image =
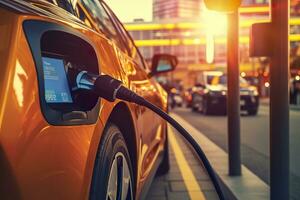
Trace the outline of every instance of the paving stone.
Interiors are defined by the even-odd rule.
[[[202,191],[204,192],[205,191],[209,191],[214,192],[215,190],[214,186],[211,182],[210,180],[208,181],[201,181],[197,183],[200,185]]]
[[[171,192],[167,193],[167,199],[170,200],[189,200],[190,198],[188,193],[186,192]]]
[[[153,189],[154,188],[150,188],[150,190],[148,192],[149,197],[155,197],[166,196],[165,188],[163,185],[162,187]]]
[[[167,200],[167,196],[165,195],[163,196],[151,196],[147,197],[147,200]]]
[[[208,191],[203,191],[204,195],[207,200],[219,200],[219,198],[216,192],[212,191],[214,192]]]
[[[183,181],[171,181],[170,183],[169,181],[171,191],[179,192],[183,192],[187,191],[187,189],[185,185],[185,182]],[[194,185],[190,184],[190,186],[189,190],[192,191],[199,191],[198,188],[199,187],[191,187]],[[189,182],[191,181],[186,181]]]

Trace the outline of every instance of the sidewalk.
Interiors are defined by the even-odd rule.
[[[170,163],[171,167],[169,173],[166,175],[155,178],[148,193],[147,200],[200,200],[204,199],[213,200],[217,200],[218,196],[215,191],[214,187],[204,169],[202,164],[187,145],[181,136],[175,132],[175,130],[169,127],[169,147]]]

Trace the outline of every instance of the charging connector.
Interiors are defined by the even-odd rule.
[[[221,188],[219,182],[219,180],[215,172],[209,162],[203,151],[199,145],[194,139],[179,123],[158,107],[153,104],[129,89],[123,86],[121,81],[117,80],[113,78],[108,75],[96,75],[90,74],[86,72],[80,72],[77,76],[76,80],[78,89],[79,88],[90,90],[94,93],[103,98],[111,102],[115,101],[117,99],[123,100],[129,102],[135,103],[139,105],[144,106],[148,108],[160,116],[172,125],[191,145],[199,156],[209,175],[221,200],[225,199]]]

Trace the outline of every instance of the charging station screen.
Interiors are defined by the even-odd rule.
[[[66,73],[64,66],[64,61],[61,59],[45,57],[42,57],[44,76],[45,98],[45,99],[47,103],[71,103],[73,102],[67,78]]]

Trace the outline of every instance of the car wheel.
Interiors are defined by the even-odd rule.
[[[193,101],[191,107],[193,112],[197,112],[199,110],[198,106],[199,107],[198,105],[199,104]]]
[[[198,111],[198,107],[197,107],[193,105],[192,106],[192,110],[193,112],[197,112]]]
[[[168,140],[167,127],[166,130],[166,139],[164,145],[164,149],[163,158],[161,163],[157,171],[157,175],[164,175],[168,173],[170,168],[169,155],[169,149]]]
[[[205,115],[209,115],[211,111],[209,107],[208,106],[208,101],[207,100],[203,100],[202,103],[202,113]]]
[[[200,98],[198,95],[194,95],[193,99],[192,100],[192,111],[196,112],[199,111],[199,107],[201,106],[200,103],[201,103]]]
[[[113,124],[108,124],[105,129],[97,154],[95,162],[94,170],[90,193],[90,200],[130,200],[134,199],[134,194],[133,190],[134,186],[134,181],[131,163],[127,147],[124,139],[118,127]]]
[[[251,109],[247,111],[248,113],[248,115],[255,116],[253,115],[257,115],[258,109],[256,108],[252,109]]]
[[[227,114],[227,110],[225,109],[227,108],[223,109],[222,108],[221,115],[226,116]]]

